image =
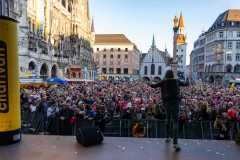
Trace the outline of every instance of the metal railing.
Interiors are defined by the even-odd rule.
[[[33,114],[29,112],[22,112],[22,132],[25,134],[34,134],[39,135],[37,134],[56,135],[76,135],[76,129],[82,126],[86,120],[82,120],[74,119],[76,120],[66,119],[62,119],[56,116],[47,118],[39,114]],[[167,133],[166,130],[166,121],[160,120],[145,120],[137,121],[125,119],[114,119],[104,127],[104,136],[117,137],[131,137],[135,136],[133,133],[133,128],[136,123],[140,123],[144,131],[143,137],[150,138],[165,138]],[[179,138],[188,139],[217,139],[218,135],[218,130],[214,129],[214,123],[211,121],[195,121],[193,122],[183,123],[179,122],[179,128],[178,132]],[[236,135],[240,130],[240,124],[236,122],[229,122],[229,126],[228,124],[224,139],[230,140],[234,140]],[[93,123],[84,124],[85,125],[92,125]]]

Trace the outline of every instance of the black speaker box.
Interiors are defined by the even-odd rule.
[[[77,142],[82,145],[86,147],[92,146],[95,145],[101,144],[104,138],[102,133],[99,128],[95,127],[96,126],[92,126],[90,127],[85,127],[81,128],[81,127],[77,129],[76,136]]]

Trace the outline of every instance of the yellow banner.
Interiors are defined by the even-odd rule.
[[[20,95],[19,83],[18,53],[17,30],[17,22],[9,18],[5,17],[0,17],[0,134],[6,132],[12,132],[17,131],[21,128],[20,107]],[[19,137],[15,136],[13,140],[18,140]]]

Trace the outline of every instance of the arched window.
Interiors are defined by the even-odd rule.
[[[36,65],[32,60],[29,64],[28,69],[30,71],[34,71],[36,69]]]
[[[146,65],[144,68],[144,74],[147,75],[148,73],[148,67]]]
[[[155,75],[155,65],[153,63],[151,66],[151,75]]]
[[[160,65],[158,68],[158,75],[161,75],[162,73],[162,69]]]
[[[51,70],[51,77],[57,77],[57,71],[58,73],[57,69],[58,70],[56,65],[53,65],[52,69]]]
[[[48,66],[45,62],[41,67],[40,72],[40,77],[45,80],[48,78],[48,73],[49,69],[48,71]]]

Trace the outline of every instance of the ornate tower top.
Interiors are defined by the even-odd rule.
[[[184,19],[181,11],[180,17],[178,23],[178,31],[177,40],[177,44],[185,44],[186,42],[186,37],[184,33]]]
[[[176,15],[173,20],[173,28],[176,33],[178,29],[178,17]]]

